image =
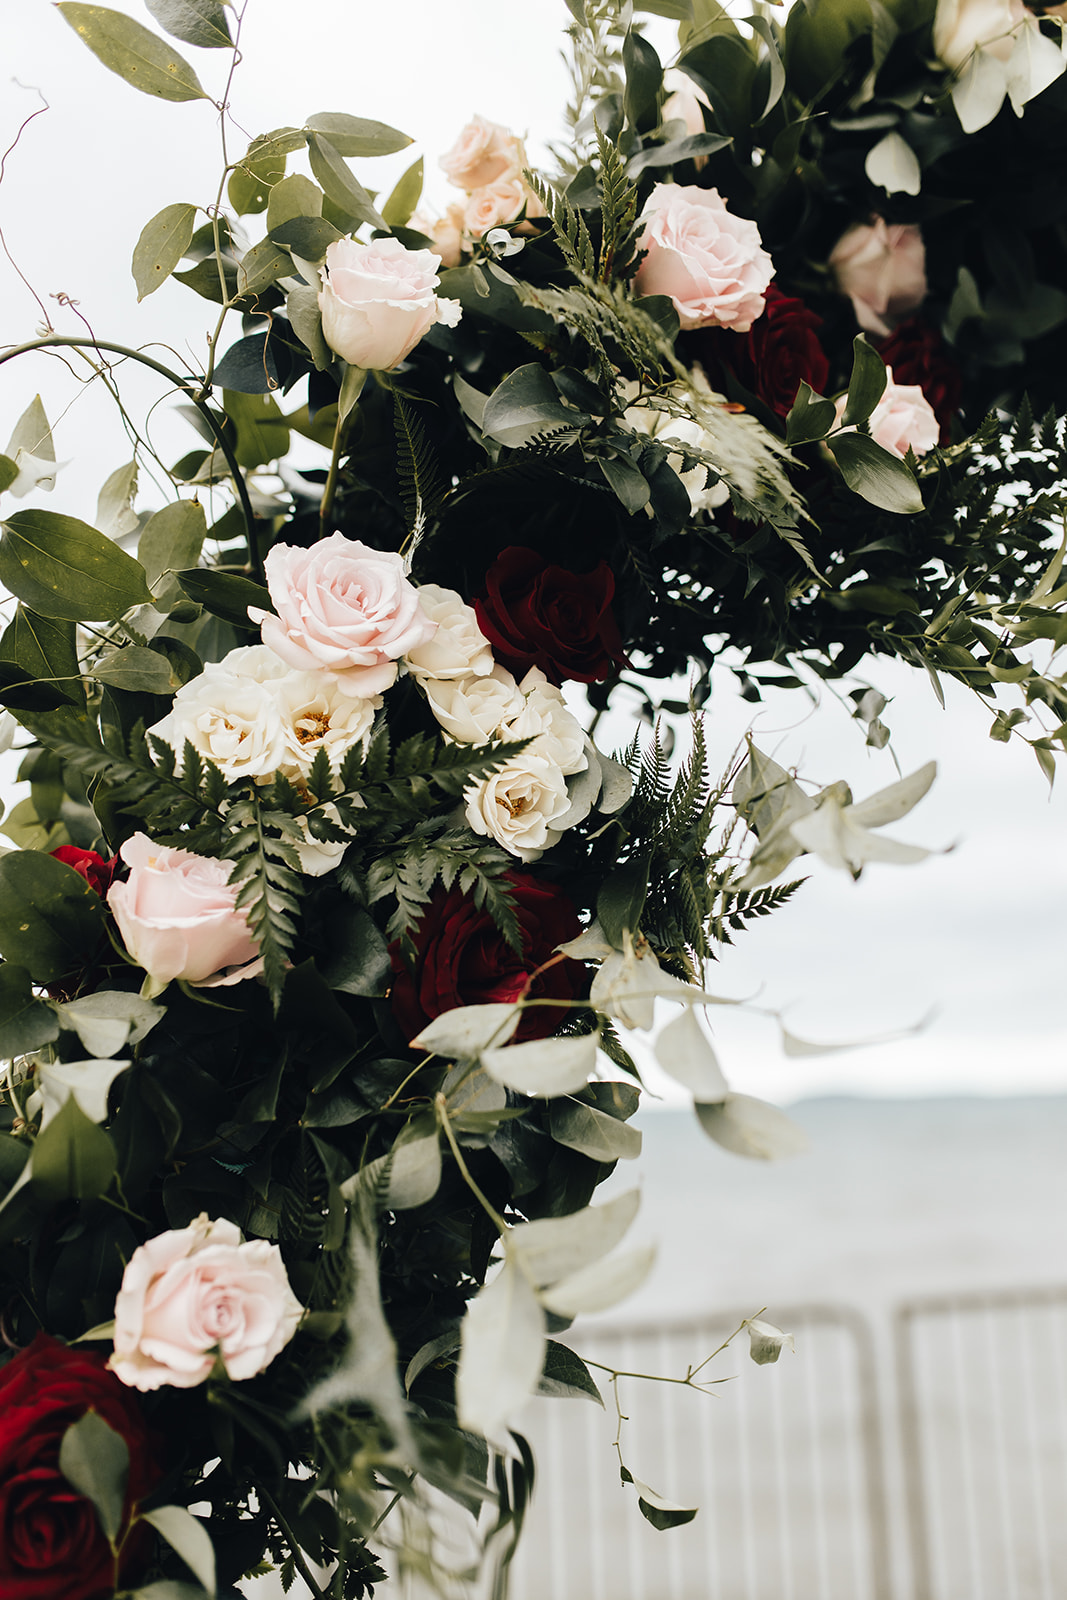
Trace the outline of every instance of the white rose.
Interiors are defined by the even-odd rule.
[[[408,653],[405,658],[410,671],[421,681],[433,679],[457,679],[469,676],[484,676],[493,672],[494,661],[490,645],[480,628],[474,608],[466,603],[456,591],[433,584],[423,584],[418,589],[419,603],[428,617],[438,625],[433,637]]]
[[[624,414],[624,421],[636,432],[645,434],[668,447],[672,441],[701,449],[711,449],[713,442],[695,419],[674,417],[657,408],[637,405],[629,407]],[[682,471],[682,456],[672,450],[668,455],[668,463],[678,476],[688,492],[692,512],[709,511],[727,502],[730,494],[726,483],[719,478],[709,483],[708,469],[702,464]],[[629,385],[636,391],[637,384]]]
[[[561,690],[550,683],[541,669],[532,668],[518,687],[525,699],[522,709],[502,725],[499,736],[509,741],[530,738],[534,741],[523,755],[550,761],[565,776],[584,771],[589,765],[584,731],[578,720],[567,708]]]
[[[475,833],[493,838],[505,849],[525,862],[533,861],[562,836],[550,824],[570,810],[571,803],[564,776],[555,763],[531,754],[527,751],[466,791],[466,820]]]
[[[230,783],[245,779],[264,779],[277,770],[285,756],[286,746],[284,728],[272,684],[234,671],[224,662],[206,664],[203,672],[177,691],[171,711],[148,731],[172,746],[180,760],[186,740],[202,755],[216,764]]]
[[[334,681],[322,673],[289,671],[273,681],[272,686],[281,719],[286,747],[284,759],[278,764],[284,775],[295,782],[306,778],[320,749],[325,749],[332,768],[336,769],[349,749],[367,739],[373,724],[375,711],[382,703],[382,697],[354,698],[342,692]]]
[[[498,664],[489,675],[456,679],[426,680],[424,685],[431,710],[445,733],[457,743],[482,744],[500,736],[501,727],[511,718],[520,714],[524,707],[524,699],[512,674]]]
[[[408,250],[398,239],[384,238],[365,244],[344,238],[328,245],[324,265],[320,270],[322,284],[318,298],[323,321],[323,335],[328,346],[351,365],[372,370],[389,370],[398,364],[438,321],[453,327],[461,317],[460,302],[435,296],[441,258],[430,250]]]

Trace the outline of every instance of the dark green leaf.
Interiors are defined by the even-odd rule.
[[[796,398],[786,420],[787,426],[786,442],[790,446],[798,445],[823,439],[835,422],[836,412],[834,402],[817,394],[806,381],[801,380]]]
[[[246,395],[264,395],[282,386],[282,376],[279,371],[275,352],[277,347],[270,337],[270,329],[249,335],[230,348],[217,364],[214,381],[226,390]]]
[[[20,603],[0,642],[0,658],[15,663],[26,679],[55,680],[55,692],[62,698],[76,704],[84,702],[84,692],[80,682],[74,621],[43,617]]]
[[[490,437],[510,447],[518,447],[539,433],[569,425],[579,427],[591,420],[588,414],[565,405],[549,375],[538,363],[530,363],[515,370],[497,386],[487,400],[483,417],[483,431]]]
[[[603,1400],[597,1385],[584,1361],[570,1348],[550,1339],[547,1343],[544,1367],[538,1393],[546,1396],[566,1398],[589,1398],[603,1407]]]
[[[849,487],[867,501],[886,510],[903,514],[917,513],[924,509],[923,499],[914,475],[904,462],[878,444],[868,435],[848,432],[832,435],[827,441]]]
[[[367,157],[393,153],[405,148],[413,142],[409,136],[383,123],[342,113],[319,113],[307,118],[306,128],[325,136],[336,152],[344,157]]]
[[[625,73],[624,110],[629,125],[635,129],[642,129],[655,124],[658,119],[658,99],[663,77],[661,64],[654,47],[638,33],[631,29],[626,34],[623,45],[623,60]]]
[[[623,933],[628,929],[632,935],[638,928],[647,892],[650,861],[648,857],[641,857],[626,863],[614,870],[601,885],[597,900],[597,919],[608,941],[617,949],[623,949]]]
[[[321,134],[313,133],[309,140],[309,159],[312,170],[327,197],[348,214],[388,233],[388,224],[376,209],[368,192],[353,175],[336,146]]]
[[[224,8],[220,0],[146,0],[147,8],[163,29],[173,37],[200,48],[233,48]]]
[[[58,1456],[60,1471],[74,1490],[92,1503],[96,1510],[105,1538],[114,1543],[121,1529],[129,1471],[129,1450],[124,1438],[94,1411],[90,1410],[64,1432]]]
[[[197,208],[192,204],[177,203],[166,207],[147,223],[141,233],[133,254],[132,271],[138,291],[138,301],[142,300],[165,281],[188,250],[193,233]]]
[[[22,601],[43,616],[78,621],[118,620],[133,606],[151,601],[142,566],[102,534],[79,520],[46,511],[35,510],[18,513],[4,523],[0,547],[0,582]]]
[[[60,0],[57,9],[104,65],[141,91],[171,101],[182,102],[206,97],[192,66],[153,33],[126,15],[101,6],[82,3],[77,0]]]
[[[274,608],[266,588],[245,577],[208,568],[189,569],[176,574],[182,589],[188,597],[215,615],[240,627],[252,628],[247,612],[250,605],[270,611]]]
[[[342,233],[323,217],[300,216],[292,218],[280,224],[272,230],[270,237],[275,244],[286,247],[296,255],[309,262],[322,261],[329,245],[344,237]]]
[[[93,1199],[107,1190],[116,1168],[115,1149],[107,1133],[88,1118],[72,1094],[42,1130],[34,1144],[30,1166],[30,1179],[35,1195],[47,1204],[54,1204],[67,1199]]]
[[[385,938],[367,912],[345,906],[343,919],[337,920],[337,936],[333,941],[327,955],[316,958],[316,964],[329,989],[360,996],[379,996],[385,993],[391,969],[391,963]]]
[[[885,391],[887,376],[886,367],[880,355],[862,334],[856,336],[853,342],[854,356],[845,409],[841,419],[842,425],[847,427],[866,422]]]
[[[287,252],[279,248],[270,238],[266,238],[247,251],[238,265],[237,278],[238,293],[243,296],[259,296],[280,277],[292,272],[292,261]]]
[[[99,896],[74,869],[47,854],[31,851],[15,851],[0,858],[0,953],[5,959],[25,968],[37,984],[53,983],[91,963],[106,936],[103,906]]]
[[[0,494],[8,489],[18,476],[19,469],[15,461],[8,456],[0,454]]]
[[[289,445],[289,427],[273,398],[268,394],[246,395],[234,390],[224,390],[224,410],[237,429],[235,452],[239,464],[247,470],[273,461],[285,455]]]
[[[59,1024],[53,1007],[33,994],[28,972],[22,967],[6,963],[0,966],[0,1057],[7,1060],[34,1051],[58,1038]]]
[[[690,135],[661,144],[652,145],[632,156],[626,166],[629,175],[634,176],[650,167],[673,165],[718,152],[731,142],[729,136],[707,132]]]
[[[605,478],[626,510],[633,516],[648,504],[650,492],[648,483],[640,469],[629,457],[621,452],[614,456],[597,456],[597,463]]]

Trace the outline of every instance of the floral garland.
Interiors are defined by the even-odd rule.
[[[695,713],[725,651],[745,693],[850,675],[866,654],[891,654],[988,697],[994,739],[1026,738],[1047,773],[1067,740],[1067,688],[1032,648],[1067,638],[1062,563],[1064,248],[1055,220],[1067,169],[1042,167],[1043,208],[1033,205],[1029,152],[1062,114],[1066,81],[1059,14],[962,0],[869,13],[849,0],[808,0],[780,26],[680,0],[681,74],[668,76],[626,6],[571,0],[574,91],[558,182],[536,175],[512,132],[477,116],[440,164],[462,197],[433,219],[413,167],[380,208],[347,163],[405,148],[403,133],[343,112],[262,134],[226,172],[215,205],[172,204],[144,227],[132,264],[142,298],[172,276],[222,309],[204,372],[187,379],[147,354],[52,330],[0,358],[64,346],[141,360],[192,403],[203,439],[169,474],[175,498],[152,515],[136,509],[137,459],[106,481],[96,524],[33,508],[3,520],[0,577],[16,604],[0,645],[0,701],[25,735],[29,795],[4,824],[17,848],[0,858],[0,1183],[0,1595],[6,1600],[187,1600],[278,1565],[285,1584],[357,1600],[384,1577],[378,1555],[454,1585],[432,1544],[424,1491],[440,1489],[476,1520],[502,1595],[534,1469],[514,1417],[535,1391],[601,1398],[588,1367],[555,1333],[626,1296],[652,1265],[648,1250],[621,1250],[637,1195],[589,1204],[618,1161],[636,1155],[640,1076],[616,1028],[651,1030],[657,998],[672,1010],[653,1047],[719,1146],[764,1159],[797,1148],[783,1114],[729,1088],[699,1015],[715,950],[800,887],[778,879],[804,854],[858,877],[867,862],[917,863],[928,852],[884,835],[930,788],[933,763],[857,804],[844,780],[815,792],[750,743],[718,778],[697,717],[688,757],[672,773],[660,729],[612,755],[593,737],[618,686],[672,714],[681,672]],[[123,13],[64,0],[58,9],[108,69],[165,100],[209,99],[178,43],[236,53],[244,14],[215,0],[147,0],[161,34]],[[16,498],[55,486],[55,448],[43,407],[31,402],[0,461],[0,491]],[[883,696],[864,683],[849,692],[870,746],[887,744]],[[690,1519],[622,1467],[659,1528]],[[324,448],[321,471],[286,465],[292,433]],[[788,1336],[751,1322],[752,1357],[774,1360]],[[1014,194],[1011,248],[988,220]],[[219,334],[234,310],[243,336],[220,356]],[[285,412],[278,401],[305,381],[307,401]]]

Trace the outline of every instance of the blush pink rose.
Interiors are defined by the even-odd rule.
[[[464,228],[471,238],[479,239],[492,228],[515,221],[523,211],[527,200],[527,192],[521,179],[513,177],[499,180],[473,191],[464,210]]]
[[[937,416],[919,385],[896,384],[891,368],[887,367],[887,382],[885,391],[869,417],[870,436],[892,454],[903,460],[909,448],[919,457],[939,443],[941,429]],[[836,403],[838,416],[842,414],[848,397],[843,395]]]
[[[200,988],[230,985],[262,973],[263,963],[257,943],[248,926],[246,911],[236,909],[238,886],[229,884],[230,864],[178,849],[159,846],[141,832],[126,840],[118,852],[131,870],[127,881],[112,883],[106,897],[129,955],[149,976],[146,993],[160,994],[170,981],[180,979]]]
[[[377,550],[337,532],[308,549],[281,544],[274,545],[264,562],[268,587],[278,615],[249,606],[250,619],[261,625],[263,642],[289,665],[304,671],[326,671],[341,692],[360,699],[376,695],[390,687],[398,674],[398,658],[428,642],[438,626],[422,609],[415,586],[406,579],[401,555]]]
[[[672,299],[684,330],[719,325],[744,334],[764,311],[764,293],[775,273],[771,257],[763,248],[756,223],[730,214],[717,190],[660,183],[653,190],[641,214],[645,224],[639,245],[649,252],[636,273],[635,284],[642,295],[666,295]]]
[[[188,1227],[162,1233],[136,1249],[128,1262],[115,1305],[114,1351],[108,1365],[124,1383],[146,1392],[166,1385],[187,1389],[207,1380],[218,1359],[231,1380],[244,1381],[264,1371],[294,1335],[304,1310],[292,1291],[278,1247],[260,1239],[242,1243],[239,1229],[230,1220],[210,1220],[204,1212]]]
[[[408,250],[398,239],[383,238],[366,245],[346,238],[328,245],[318,298],[325,341],[334,352],[351,365],[369,370],[386,371],[400,363],[438,321],[453,327],[461,318],[460,302],[435,295],[441,258],[430,250]]]
[[[882,217],[875,217],[871,223],[854,225],[840,238],[829,258],[829,265],[835,276],[838,288],[851,299],[858,324],[865,331],[883,338],[922,304],[927,292],[924,245],[920,229],[912,224],[887,225]]]
[[[452,149],[440,158],[439,165],[453,184],[469,193],[506,177],[518,176],[524,162],[521,142],[506,128],[477,114],[463,129]]]

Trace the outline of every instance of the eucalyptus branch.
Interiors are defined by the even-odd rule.
[[[446,1098],[443,1091],[438,1091],[435,1100],[435,1108],[438,1118],[463,1179],[497,1229],[502,1237],[507,1233],[507,1225],[503,1218],[487,1198],[471,1174],[457,1141],[448,1115]]]
[[[114,342],[67,335],[52,335],[16,346],[0,353],[0,366],[24,353],[57,347],[80,349],[90,348],[119,355],[148,367],[171,383],[196,406],[208,424],[232,476],[245,521],[248,559],[248,567],[261,582],[265,576],[259,556],[255,528],[255,516],[242,470],[223,429],[190,380],[181,376],[143,352]]]

